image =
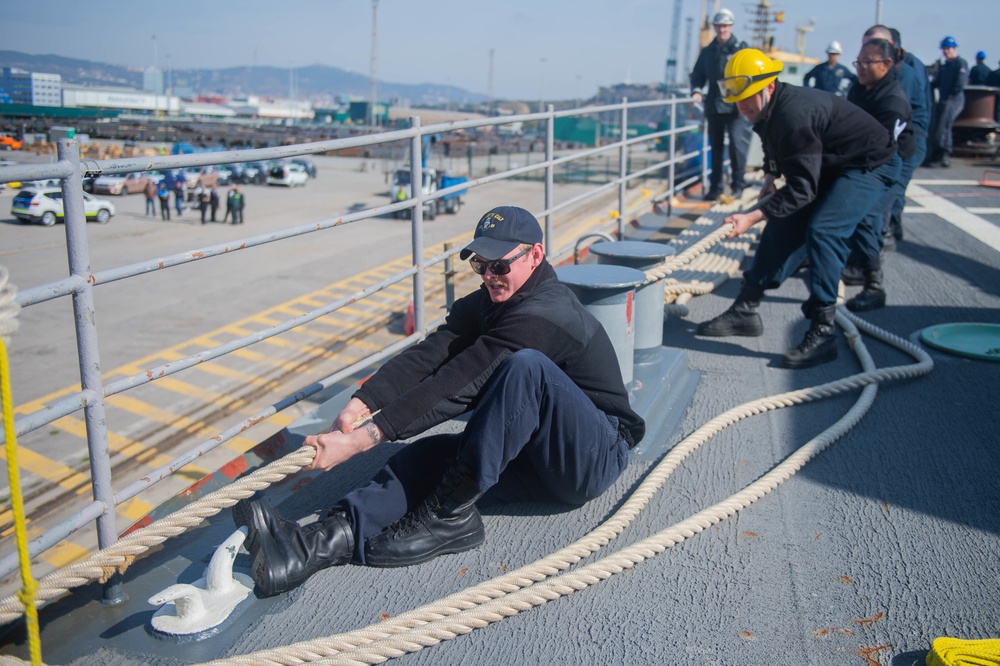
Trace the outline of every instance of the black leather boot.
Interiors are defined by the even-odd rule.
[[[867,311],[884,307],[886,302],[886,294],[882,282],[883,277],[880,257],[866,259],[863,264],[864,286],[861,292],[847,301],[846,307],[853,312]]]
[[[445,473],[439,485],[420,506],[376,535],[368,539],[365,545],[365,562],[371,567],[400,567],[422,563],[444,554],[463,552],[477,547],[485,541],[485,531],[475,503],[483,494],[479,491],[469,468],[457,460]]]
[[[799,345],[785,353],[783,357],[783,367],[795,369],[811,367],[837,359],[837,350],[834,318],[836,309],[834,305],[812,307],[811,324],[802,341]]]
[[[749,337],[757,337],[763,334],[762,320],[756,311],[763,297],[763,291],[750,287],[744,283],[739,294],[733,304],[723,313],[712,319],[702,323],[697,327],[696,334],[700,336],[713,337],[742,336]]]
[[[263,597],[268,597],[285,592],[300,585],[313,574],[330,566],[346,564],[351,560],[354,548],[353,530],[346,514],[339,511],[331,512],[327,517],[305,526],[283,518],[264,496],[240,501],[235,507],[233,513],[237,524],[247,526],[249,530],[247,545],[252,561],[252,576]]]

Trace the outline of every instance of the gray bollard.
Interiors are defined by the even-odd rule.
[[[662,280],[658,280],[637,287],[635,297],[635,322],[634,359],[635,363],[651,362],[659,358],[658,352],[663,340],[664,312],[664,302]],[[589,251],[598,258],[599,264],[622,266],[638,270],[643,272],[663,262],[666,257],[675,254],[675,248],[664,244],[651,242],[626,240],[615,242],[598,242],[589,246]]]
[[[629,385],[633,378],[634,348],[634,333],[633,312],[635,288],[645,280],[644,273],[634,269],[620,266],[595,264],[562,266],[556,269],[557,277],[573,291],[584,306],[599,320],[611,339],[615,349],[625,385]]]

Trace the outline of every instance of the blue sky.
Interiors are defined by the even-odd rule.
[[[670,42],[674,0],[378,0],[377,73],[381,80],[403,83],[441,82],[488,94],[490,53],[493,49],[493,95],[500,98],[567,99],[591,96],[599,87],[624,81],[653,82],[662,80]],[[36,54],[51,54],[140,67],[158,63],[161,68],[220,68],[256,64],[290,68],[323,63],[363,74],[369,73],[372,24],[372,0],[245,0],[241,2],[173,0],[167,2],[97,3],[76,0],[0,1],[0,48]],[[1000,45],[996,29],[1000,9],[987,10],[993,3],[947,2],[940,0],[882,0],[882,22],[901,30],[904,46],[928,64],[940,56],[937,43],[947,34],[957,37],[960,54],[972,63],[975,51],[986,50],[990,66],[996,68]],[[877,0],[850,0],[815,2],[771,0],[772,9],[784,9],[786,21],[774,31],[777,47],[795,51],[795,27],[815,19],[815,29],[806,38],[806,54],[819,58],[832,38],[845,45],[844,63],[854,60],[862,32],[876,21]],[[737,16],[735,35],[748,39],[751,2],[722,2]],[[699,18],[702,4],[699,0],[683,0],[682,17]],[[683,67],[687,23],[682,20],[678,50],[679,65]]]

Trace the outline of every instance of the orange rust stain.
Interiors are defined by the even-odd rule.
[[[151,524],[153,519],[148,514],[142,518],[124,531],[119,536],[120,539],[135,531]]]
[[[240,456],[232,460],[221,467],[219,471],[228,478],[234,479],[241,475],[249,467],[244,457]]]
[[[837,632],[842,633],[848,635],[854,635],[854,632],[848,629],[837,627],[833,627],[829,628],[821,629],[815,631],[814,635],[818,637],[824,637],[831,633]]]
[[[856,620],[853,620],[854,623],[860,625],[868,625],[880,620],[884,618],[884,612],[879,612],[873,616],[869,618],[865,618]]]
[[[463,567],[458,570],[456,575],[459,577],[463,576],[469,571],[469,567]]]
[[[822,532],[818,532],[813,538],[814,542],[815,541],[822,537],[824,533]]]
[[[753,634],[748,631],[744,630],[740,632],[741,637],[748,639],[753,638]]]
[[[214,477],[214,473],[206,476],[200,480],[190,486],[181,493],[185,496],[190,496],[195,495],[200,488],[205,485],[212,481]]]
[[[191,254],[192,258],[200,258],[204,257],[204,253],[202,252],[194,252]]]
[[[741,533],[741,536],[752,537],[760,536],[759,535],[759,533],[752,531],[746,531]]]
[[[387,613],[381,613],[379,617],[380,622],[381,621],[385,621],[389,619],[390,619],[390,615]]]
[[[853,584],[854,581],[848,576],[844,575],[843,575],[839,577],[840,581],[846,584]]]
[[[869,666],[881,666],[880,662],[877,661],[871,657],[871,655],[883,650],[889,649],[893,648],[891,644],[886,644],[868,648],[863,648],[858,651],[859,656],[863,658]]]

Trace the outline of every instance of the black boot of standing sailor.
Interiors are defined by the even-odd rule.
[[[712,319],[702,323],[697,327],[696,334],[700,336],[713,337],[742,336],[749,337],[757,337],[763,334],[763,325],[757,310],[763,297],[763,291],[749,285],[744,281],[739,294],[733,304],[723,313]]]
[[[886,302],[886,293],[882,283],[883,279],[880,257],[863,259],[862,268],[864,279],[864,285],[862,291],[847,301],[846,307],[853,312],[867,311],[884,307]]]
[[[811,324],[802,341],[799,345],[785,353],[783,357],[783,367],[796,369],[812,367],[824,363],[835,360],[837,356],[836,334],[834,320],[837,305],[819,306],[813,306],[809,307]]]

